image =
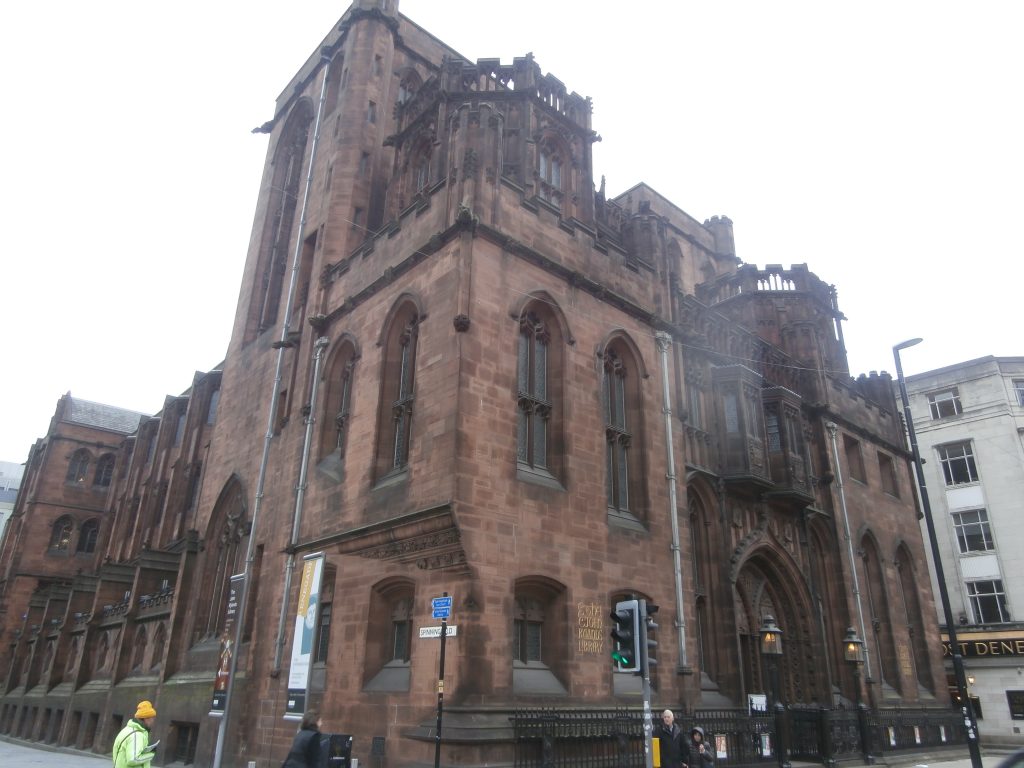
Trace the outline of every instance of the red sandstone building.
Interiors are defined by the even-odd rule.
[[[694,219],[643,183],[611,199],[594,186],[590,103],[526,58],[470,62],[398,12],[396,0],[356,2],[284,91],[269,124],[270,144],[230,347],[224,364],[136,425],[72,424],[73,397],[62,400],[48,435],[34,447],[2,551],[0,732],[102,751],[140,698],[156,701],[164,742],[156,762],[211,763],[219,720],[209,715],[233,574],[250,576],[223,764],[277,766],[295,729],[287,720],[291,615],[304,556],[325,553],[308,695],[330,730],[356,734],[353,756],[395,766],[428,763],[433,757],[439,642],[417,632],[432,625],[430,598],[450,594],[457,634],[448,639],[442,762],[470,766],[513,761],[512,715],[526,707],[597,709],[638,706],[638,678],[612,670],[606,615],[616,601],[635,594],[660,605],[654,704],[683,710],[740,708],[769,685],[757,647],[762,620],[772,614],[786,634],[780,688],[786,702],[824,706],[857,700],[856,679],[842,656],[842,638],[851,625],[867,640],[868,663],[862,695],[875,706],[948,706],[934,611],[901,426],[888,377],[850,378],[834,290],[802,266],[756,268],[737,260],[729,218]]]

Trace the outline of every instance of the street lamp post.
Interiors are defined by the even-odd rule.
[[[778,662],[783,653],[782,644],[782,630],[777,626],[773,616],[765,615],[760,630],[760,652],[768,667],[773,711],[775,723],[776,744],[775,748],[779,768],[792,768],[787,758],[789,750],[788,745],[788,733],[786,712],[779,683]]]
[[[901,363],[900,351],[921,342],[922,338],[914,338],[893,346],[893,351],[901,400],[920,493],[923,514],[926,524],[942,608],[952,655],[952,662],[963,716],[972,768],[982,768],[982,764],[976,719],[967,691],[967,685],[962,657],[954,623],[948,592],[918,445],[909,404],[909,399]]]
[[[862,754],[865,764],[873,765],[875,761],[871,753],[870,734],[867,718],[868,711],[866,706],[863,702],[861,688],[861,669],[866,659],[864,641],[858,637],[855,628],[849,627],[844,638],[844,659],[853,667],[855,683],[855,697]]]

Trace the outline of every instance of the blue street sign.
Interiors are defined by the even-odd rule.
[[[445,619],[449,618],[452,604],[452,596],[444,596],[442,597],[436,597],[431,599],[432,619]]]

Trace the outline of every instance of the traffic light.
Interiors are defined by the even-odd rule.
[[[640,612],[639,601],[634,599],[617,602],[615,608],[610,615],[615,624],[611,632],[611,637],[615,644],[611,656],[619,671],[630,672],[640,672]]]
[[[659,628],[652,615],[658,612],[659,606],[649,603],[645,600],[640,600],[642,635],[643,642],[641,646],[641,651],[644,655],[642,659],[649,674],[650,668],[657,665],[657,661],[654,657],[654,651],[657,646],[657,642],[651,638],[652,633]]]

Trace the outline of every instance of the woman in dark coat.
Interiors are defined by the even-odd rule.
[[[290,750],[281,768],[320,768],[321,760],[321,738],[320,729],[322,722],[317,710],[311,710],[305,713],[299,730],[294,739]]]
[[[688,743],[688,749],[686,762],[689,768],[712,768],[714,761],[711,750],[711,746],[705,743],[704,738],[704,731],[700,726],[696,726],[691,729],[690,737]]]

